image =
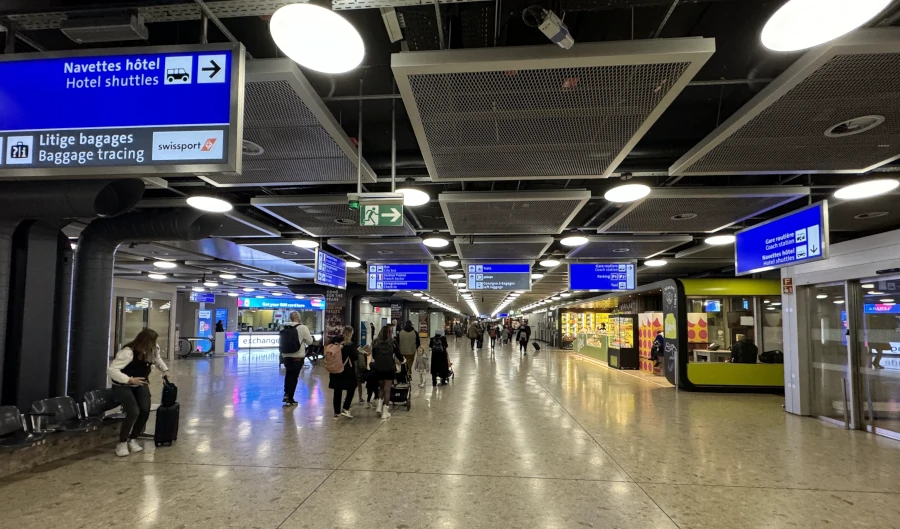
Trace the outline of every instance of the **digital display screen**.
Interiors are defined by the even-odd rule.
[[[316,249],[315,283],[321,285],[339,289],[346,289],[347,281],[347,274],[346,261],[323,251]]]
[[[828,210],[827,201],[823,201],[794,212],[735,233],[735,255],[736,275],[744,275],[827,258],[828,252]]]
[[[467,284],[469,290],[531,290],[531,264],[500,263],[496,264],[467,264]]]
[[[270,298],[240,297],[238,300],[238,308],[284,309],[307,310],[318,309],[320,310],[325,308],[325,304],[324,300],[318,299],[304,299],[298,300],[294,299]]]
[[[418,263],[414,264],[368,264],[367,287],[368,291],[394,291],[405,290],[428,291],[430,287],[430,265],[426,263]]]
[[[710,312],[721,312],[721,302],[718,300],[706,300],[704,303],[705,308],[705,312],[709,313]]]
[[[207,292],[193,292],[193,290],[190,294],[190,301],[200,303],[215,303],[215,294]]]
[[[569,263],[569,290],[626,291],[636,289],[635,268],[635,263]]]

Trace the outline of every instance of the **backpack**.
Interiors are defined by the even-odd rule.
[[[491,328],[489,331],[489,336],[492,338],[496,338],[496,328]]]
[[[341,352],[342,348],[341,344],[332,343],[325,347],[324,352],[324,364],[327,371],[332,374],[338,374],[343,373],[346,362],[343,361]]]
[[[761,363],[776,364],[784,364],[784,357],[782,351],[778,350],[773,351],[767,351],[759,354],[759,359]]]
[[[374,370],[382,372],[394,372],[395,367],[393,357],[393,346],[391,342],[382,342],[374,346],[372,350],[372,354],[374,365]]]
[[[527,332],[524,330],[520,330],[517,335],[517,337],[518,341],[523,342],[527,342]]]
[[[301,349],[301,345],[298,333],[295,325],[286,325],[279,332],[279,352],[282,354],[293,354],[297,352]]]
[[[437,351],[443,351],[444,349],[442,341],[438,338],[432,338],[431,342],[430,343],[430,347],[432,350],[432,352]]]

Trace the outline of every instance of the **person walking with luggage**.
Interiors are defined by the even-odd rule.
[[[399,349],[406,362],[407,370],[410,371],[413,369],[413,363],[415,359],[417,349],[421,346],[419,334],[415,329],[411,321],[408,320],[403,328],[398,335],[398,343]]]
[[[518,342],[519,350],[520,354],[523,354],[527,356],[528,336],[525,325],[517,330],[516,341]]]
[[[371,345],[366,345],[366,346],[357,350],[356,374],[358,389],[359,404],[361,405],[366,402],[363,397],[365,383],[368,377]]]
[[[116,397],[121,404],[126,416],[120,427],[119,440],[115,450],[116,455],[122,457],[142,451],[142,447],[137,443],[137,438],[143,431],[149,416],[151,396],[148,385],[148,378],[153,365],[169,379],[169,369],[160,357],[157,343],[158,335],[154,330],[148,328],[140,331],[136,337],[119,351],[107,370],[108,375],[112,381],[112,388]]]
[[[471,342],[471,350],[475,351],[476,343],[480,336],[477,324],[473,321],[469,326],[466,333]]]
[[[449,376],[449,370],[450,366],[449,357],[447,351],[448,344],[446,338],[437,331],[431,339],[429,345],[431,349],[431,369],[432,385],[434,388],[437,384],[437,378],[442,378],[442,385],[447,384],[447,380]]]
[[[490,349],[493,351],[495,347],[496,339],[498,334],[497,329],[494,325],[490,325],[488,333],[490,340]]]
[[[313,339],[308,328],[300,322],[300,313],[295,311],[290,314],[291,323],[283,327],[279,334],[279,351],[284,360],[285,369],[284,390],[283,402],[285,407],[295,406],[299,403],[293,399],[298,382],[299,376],[304,364],[305,359],[306,347],[314,343]]]
[[[329,374],[329,388],[333,390],[334,418],[346,417],[353,418],[350,412],[354,391],[357,387],[356,370],[355,364],[358,359],[357,353],[358,347],[352,341],[354,332],[352,326],[344,326],[342,337],[335,337],[325,350],[325,366]],[[346,397],[342,396],[346,391]]]
[[[396,375],[394,356],[395,346],[390,325],[385,325],[374,342],[372,350],[374,372],[370,375],[375,380],[380,382],[380,394],[376,401],[376,413],[380,413],[382,419],[387,419],[391,416],[389,409],[391,387]]]
[[[425,373],[429,371],[429,359],[423,347],[418,347],[414,362],[414,368],[417,373],[419,373],[419,381],[420,379],[419,387],[421,388],[425,386]]]

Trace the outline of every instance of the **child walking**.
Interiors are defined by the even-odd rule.
[[[425,375],[429,370],[429,359],[423,347],[419,347],[417,350],[414,362],[414,368],[417,373],[418,371],[420,382],[418,387],[423,388],[425,385]]]

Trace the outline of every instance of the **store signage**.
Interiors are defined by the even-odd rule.
[[[325,308],[325,302],[320,299],[313,299],[291,300],[276,298],[238,298],[238,308],[274,309],[315,310],[321,310]]]
[[[828,258],[829,237],[828,230],[828,208],[827,201],[822,201],[799,210],[743,230],[736,233],[735,250],[736,275],[745,275]]]
[[[632,290],[636,288],[635,263],[569,263],[569,290],[578,290],[619,291]]]
[[[213,333],[212,318],[212,310],[197,310],[197,336],[202,337],[212,337]]]
[[[467,264],[468,290],[531,290],[531,264],[508,263],[508,264]]]
[[[238,340],[238,349],[261,348],[278,348],[279,342],[279,337],[278,333],[239,333]]]
[[[864,313],[869,314],[900,314],[900,305],[891,303],[887,304],[864,304]]]
[[[222,308],[215,308],[215,319],[216,323],[222,322],[223,326],[227,327],[228,323],[228,309]]]
[[[403,212],[403,206],[401,202],[400,204],[376,204],[362,205],[360,208],[360,226],[402,226],[404,221]]]
[[[101,174],[134,175],[210,172],[240,172],[244,71],[244,51],[242,45],[211,45],[110,49],[41,54],[12,54],[0,56],[0,177],[52,177]]]
[[[224,340],[225,338],[224,349],[224,353],[233,353],[238,351],[239,347],[239,340],[240,334],[236,332],[225,332]]]
[[[407,290],[428,291],[430,287],[430,265],[426,263],[418,264],[368,264],[368,274],[367,287],[369,291],[388,291]]]
[[[193,290],[190,294],[190,301],[200,303],[215,303],[215,294],[206,292],[193,292]]]
[[[315,283],[325,286],[341,289],[346,289],[347,281],[347,274],[346,261],[323,251],[316,249],[316,258]]]

